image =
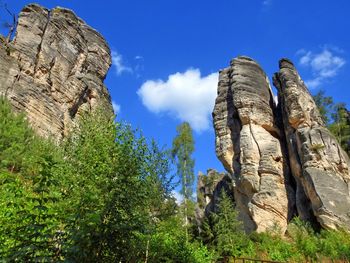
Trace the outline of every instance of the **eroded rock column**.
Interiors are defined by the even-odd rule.
[[[228,172],[235,178],[234,196],[240,216],[244,223],[247,233],[255,230],[260,232],[272,229],[278,229],[284,232],[292,212],[294,191],[286,182],[288,174],[288,168],[286,164],[286,157],[280,141],[281,132],[277,126],[274,114],[274,105],[272,92],[268,79],[263,71],[257,63],[248,57],[239,57],[232,60],[229,68],[224,69],[220,73],[218,91],[218,95],[213,113],[214,124],[216,135],[216,153]]]
[[[299,75],[292,62],[286,59],[282,59],[279,64],[280,71],[274,75],[274,83],[279,91],[279,100],[281,106],[290,160],[290,166],[294,177],[297,183],[296,202],[299,214],[303,219],[308,220],[315,218],[323,228],[334,229],[341,227],[350,229],[350,188],[349,159],[347,155],[341,148],[338,142],[325,126],[322,120],[316,105],[313,99]]]

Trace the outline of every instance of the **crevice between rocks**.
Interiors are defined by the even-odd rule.
[[[47,21],[45,25],[42,33],[41,40],[38,46],[35,61],[33,74],[34,76],[37,71],[37,70],[39,62],[40,54],[42,49],[42,45],[44,40],[47,29],[51,19],[51,10],[48,10],[47,19]]]

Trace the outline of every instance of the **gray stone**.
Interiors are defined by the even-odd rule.
[[[44,136],[52,136],[58,139],[66,135],[76,122],[78,116],[83,112],[95,109],[100,106],[112,114],[112,108],[109,94],[103,82],[111,63],[110,49],[101,35],[79,18],[70,10],[59,7],[49,10],[36,4],[31,4],[23,8],[19,16],[17,30],[15,37],[10,43],[2,43],[0,50],[0,93],[8,98],[16,110],[26,112],[29,122],[38,133]]]
[[[274,75],[274,84],[278,89],[281,106],[289,156],[291,171],[297,183],[297,192],[296,201],[299,215],[306,220],[316,219],[323,228],[336,229],[340,227],[350,229],[350,188],[349,159],[347,155],[341,148],[335,137],[326,128],[321,116],[313,99],[304,83],[300,77],[292,62],[286,59],[282,59],[279,64],[280,68],[279,72]]]

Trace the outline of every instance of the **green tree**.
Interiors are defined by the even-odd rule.
[[[150,242],[149,256],[148,258],[149,262],[179,262],[188,263],[186,262],[200,263],[215,262],[213,253],[209,251],[205,246],[197,242],[187,242],[182,219],[178,215],[174,215],[158,223],[156,227],[156,231],[151,235]]]
[[[4,98],[0,98],[0,216],[0,252],[1,258],[7,261],[49,261],[57,257],[57,253],[55,237],[59,227],[55,205],[59,193],[55,190],[55,186],[60,179],[53,172],[58,163],[63,161],[60,151],[49,141],[45,141],[35,135],[28,125],[23,114],[14,114],[9,104]]]
[[[25,120],[24,115],[12,113],[10,105],[4,100],[0,100],[0,237],[0,258],[5,261],[36,262],[41,261],[48,262],[64,260],[70,262],[134,262],[143,258],[147,250],[145,241],[154,233],[155,223],[174,214],[176,205],[169,198],[172,188],[171,179],[167,178],[169,167],[168,155],[153,140],[149,145],[145,138],[131,129],[130,125],[122,123],[114,123],[112,116],[104,114],[102,110],[83,115],[77,128],[65,142],[59,147],[35,135]]]
[[[237,257],[242,255],[249,245],[249,241],[246,237],[243,228],[242,222],[237,219],[238,214],[234,207],[232,199],[228,196],[224,190],[222,190],[219,203],[217,213],[213,214],[214,228],[216,248],[219,254],[224,257],[231,257],[229,256]]]
[[[325,92],[322,90],[317,93],[317,94],[313,96],[315,102],[318,107],[320,113],[322,118],[327,126],[327,127],[337,139],[341,146],[346,152],[349,156],[350,152],[350,117],[349,112],[346,108],[345,103],[334,103],[333,98],[329,96],[325,96]]]
[[[334,134],[341,146],[347,153],[349,156],[350,154],[350,125],[349,114],[346,108],[344,103],[338,103],[334,105],[334,111],[332,115],[333,121],[329,126],[330,131]]]
[[[331,120],[330,116],[333,108],[334,107],[333,98],[329,96],[325,96],[325,91],[323,90],[321,90],[313,96],[313,98],[318,108],[322,118],[326,125],[328,125]]]
[[[192,133],[192,128],[188,122],[184,122],[176,127],[177,134],[173,141],[171,152],[173,158],[176,162],[177,166],[177,174],[180,179],[182,188],[181,189],[181,193],[184,198],[184,215],[186,230],[186,238],[188,241],[188,232],[189,214],[190,202],[192,199],[193,192],[194,174],[194,160],[191,155],[194,151],[194,141]]]
[[[67,163],[65,173],[70,175],[66,184],[67,200],[66,213],[71,215],[68,219],[66,229],[68,236],[65,252],[66,258],[76,261],[93,262],[132,262],[143,257],[147,250],[147,238],[152,232],[154,219],[160,220],[164,215],[163,206],[168,208],[165,200],[170,195],[171,183],[165,178],[169,168],[167,156],[154,142],[148,143],[142,135],[138,135],[128,124],[120,123],[114,123],[110,116],[98,111],[82,117],[78,130],[72,134],[65,144],[65,152]]]

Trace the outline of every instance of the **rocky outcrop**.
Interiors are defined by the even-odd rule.
[[[213,227],[212,216],[211,218],[212,213],[216,213],[218,211],[220,199],[222,195],[223,191],[233,200],[233,182],[231,176],[227,173],[224,172],[220,173],[213,169],[208,169],[206,174],[199,172],[197,180],[197,202],[195,210],[195,220],[198,232],[198,234],[206,233],[205,229],[208,227],[211,228]]]
[[[280,71],[274,75],[274,84],[278,90],[278,106],[273,101],[273,95],[266,75],[257,63],[248,57],[239,57],[232,60],[230,67],[225,69],[220,72],[217,98],[213,113],[214,126],[216,134],[216,149],[217,155],[226,169],[234,177],[234,196],[237,208],[248,232],[255,230],[259,232],[268,230],[276,226],[283,232],[292,217],[298,215],[304,220],[311,222],[313,226],[333,229],[344,228],[350,229],[350,187],[349,160],[347,154],[343,151],[335,138],[326,128],[313,99],[292,63],[286,59],[280,60]]]
[[[219,202],[220,196],[223,190],[230,195],[232,195],[233,186],[231,178],[229,174],[225,173],[220,173],[213,169],[208,169],[206,174],[199,172],[197,182],[197,198],[196,217],[197,221],[201,221],[205,216],[208,217],[212,212],[216,212]]]
[[[112,115],[112,110],[109,93],[103,83],[111,62],[110,49],[102,36],[74,14],[71,10],[58,7],[50,10],[34,4],[24,7],[19,16],[16,35],[10,43],[2,43],[0,49],[0,95],[5,95],[10,101],[15,109],[19,111],[25,111],[32,126],[42,135],[47,136],[51,135],[58,139],[64,137],[82,112],[94,109],[99,105],[106,108]]]
[[[291,61],[284,59],[279,62],[280,71],[274,75],[274,83],[278,90],[286,136],[292,174],[297,182],[296,186],[297,190],[296,200],[299,215],[305,218],[315,217],[320,225],[324,228],[336,229],[340,227],[350,228],[350,188],[349,159],[346,153],[342,149],[336,139],[326,128],[313,99]],[[301,197],[297,193],[302,193]]]
[[[232,175],[235,181],[234,194],[237,209],[247,232],[255,230],[259,232],[275,228],[285,231],[289,218],[293,214],[294,200],[293,188],[289,184],[288,164],[281,136],[282,132],[278,126],[272,91],[267,77],[259,65],[249,57],[239,57],[232,60],[230,66],[220,72],[217,98],[213,113],[213,117],[216,136],[216,153],[228,172]]]

